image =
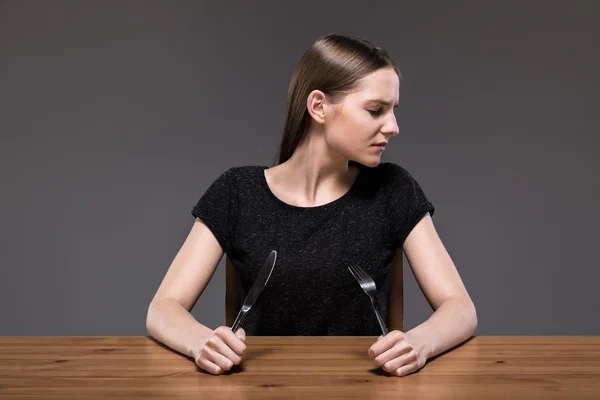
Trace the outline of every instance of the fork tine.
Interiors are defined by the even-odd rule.
[[[354,269],[356,273],[361,284],[366,284],[368,281],[367,277],[365,276],[364,271],[362,271],[358,265],[354,265]]]
[[[358,273],[361,278],[362,281],[367,282],[369,281],[369,277],[368,276],[365,272],[360,266],[356,265],[355,266],[355,267]]]
[[[353,266],[349,267],[349,268],[352,274],[357,282],[361,288],[365,291],[367,290],[367,286],[364,286],[368,284],[361,275],[359,271]]]
[[[359,278],[353,265],[350,265],[348,268],[351,273],[356,280],[360,282],[360,278]]]
[[[369,297],[371,301],[373,310],[375,314],[381,329],[384,336],[388,334],[388,329],[385,322],[378,309],[378,305],[376,289],[376,285],[373,279],[358,265],[354,264],[349,267],[350,270],[355,277],[359,282],[360,285],[363,290]]]
[[[360,266],[356,265],[355,266],[356,268],[359,272],[361,276],[361,282],[362,282],[370,287],[375,291],[377,287],[374,281]]]

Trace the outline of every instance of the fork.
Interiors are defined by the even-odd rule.
[[[387,327],[379,311],[379,305],[377,300],[376,285],[374,281],[362,268],[357,265],[352,265],[347,268],[358,282],[361,287],[365,293],[369,296],[372,306],[378,321],[381,329],[384,336],[387,335],[388,331]]]

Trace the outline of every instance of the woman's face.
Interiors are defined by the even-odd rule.
[[[345,96],[341,102],[325,108],[326,113],[325,122],[325,139],[329,146],[345,158],[370,167],[376,167],[381,161],[381,156],[390,137],[397,135],[399,131],[394,112],[399,100],[399,77],[391,67],[385,67],[375,71],[360,80],[355,90]]]

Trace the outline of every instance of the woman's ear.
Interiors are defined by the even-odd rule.
[[[318,90],[313,90],[309,95],[307,99],[307,109],[314,121],[320,124],[325,124],[325,104],[327,103],[327,99],[325,95],[322,91]]]

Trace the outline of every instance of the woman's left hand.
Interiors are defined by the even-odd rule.
[[[399,376],[403,376],[417,371],[424,366],[427,360],[427,356],[423,347],[417,340],[398,330],[394,330],[384,336],[380,336],[376,342],[369,348],[369,356],[374,359],[375,364],[381,367],[387,372],[393,375]]]

